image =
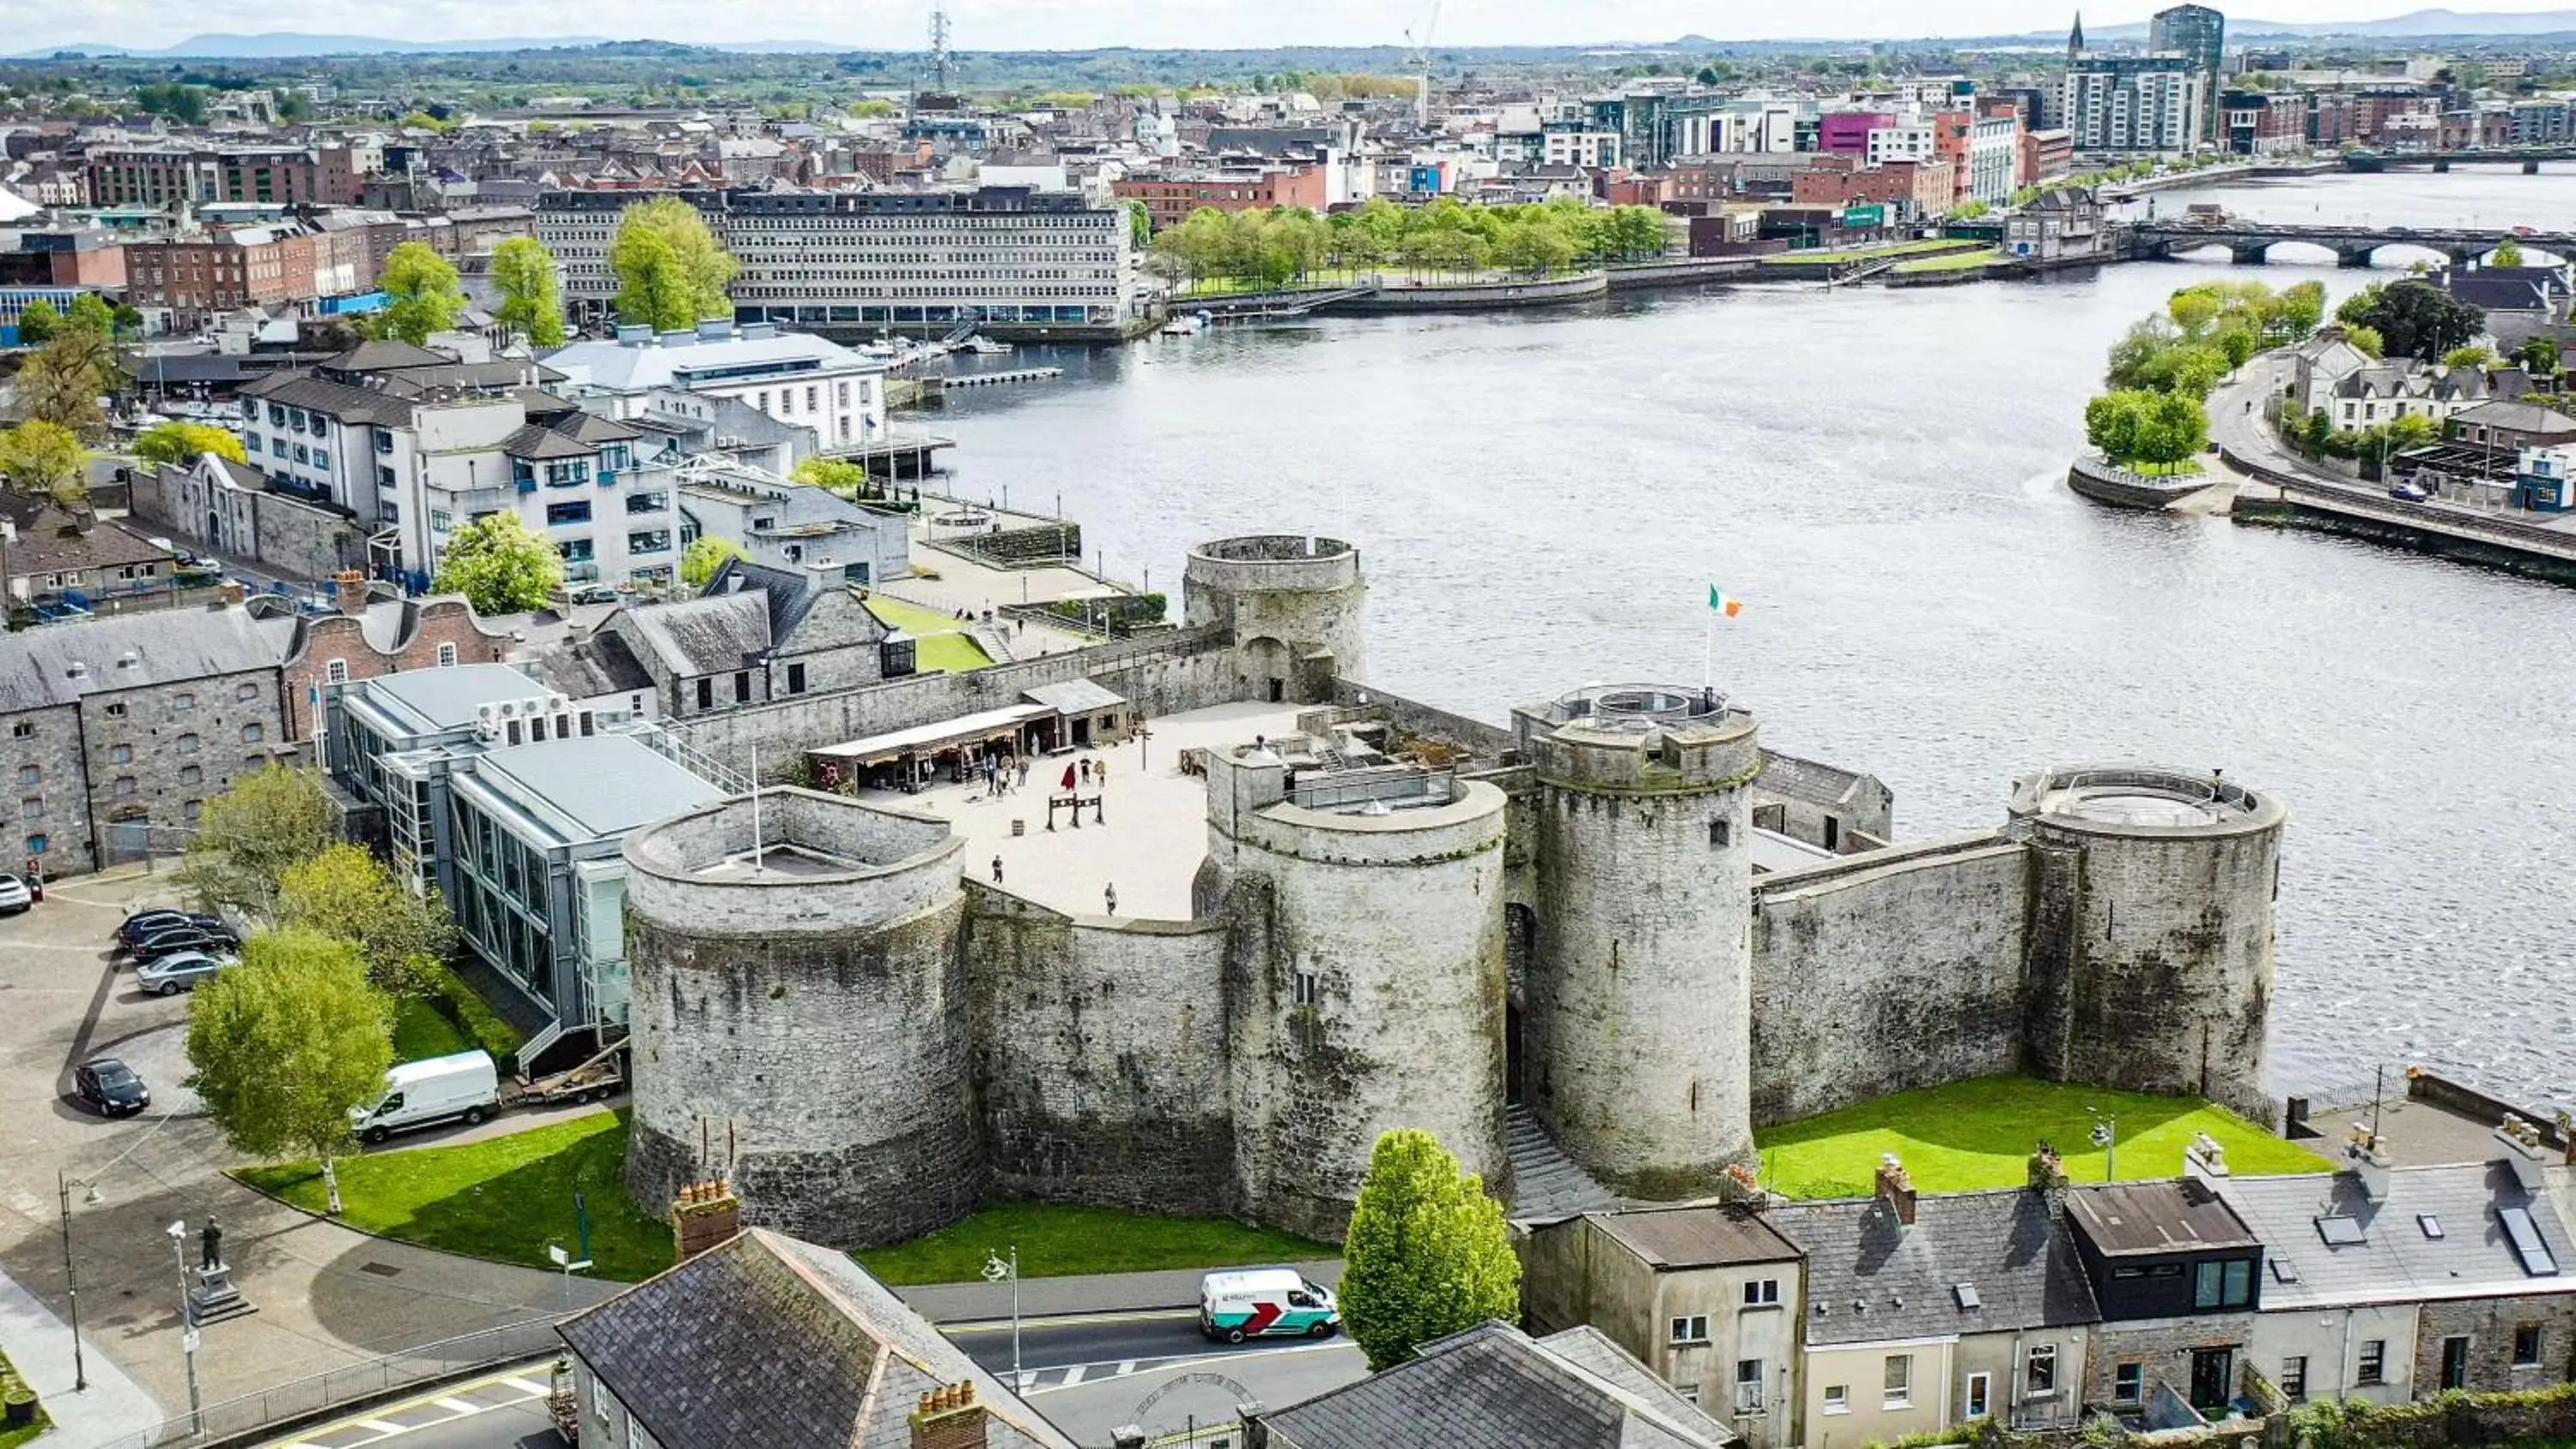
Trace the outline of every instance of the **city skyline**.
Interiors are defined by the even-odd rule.
[[[430,0],[426,3],[216,0],[177,9],[136,0],[105,0],[67,10],[26,0],[0,0],[0,28],[24,40],[18,54],[55,46],[112,45],[152,51],[210,35],[304,34],[403,41],[698,39],[717,34],[739,43],[811,40],[816,50],[905,50],[921,45],[930,7],[915,0],[871,0],[853,7],[816,0],[709,6],[685,0],[605,0],[573,10],[549,11],[496,0]],[[1457,0],[1440,8],[1433,45],[1651,45],[1693,35],[1724,41],[1897,39],[2042,33],[2064,28],[2072,8],[2023,0],[1944,0],[1928,7],[1891,0],[1822,0],[1792,9],[1722,15],[1679,0],[1623,0],[1577,17],[1489,0]],[[1432,14],[1429,4],[1386,7],[1332,0],[1290,11],[1238,1],[1124,0],[1081,6],[1066,0],[961,0],[949,7],[961,51],[1101,48],[1249,49],[1294,46],[1401,46]],[[2382,21],[2427,8],[2403,0],[2266,0],[2248,20],[2293,24]],[[2147,0],[2084,7],[2096,29],[2144,22],[2159,6]],[[2478,16],[2550,12],[2561,0],[2479,0]]]

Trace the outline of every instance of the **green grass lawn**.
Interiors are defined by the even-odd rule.
[[[1166,1217],[1104,1209],[1036,1203],[1008,1203],[988,1206],[949,1227],[904,1244],[860,1251],[853,1256],[883,1281],[895,1285],[965,1281],[980,1277],[987,1254],[1018,1250],[1021,1273],[1026,1278],[1290,1262],[1337,1257],[1339,1249],[1288,1234],[1221,1219]]]
[[[576,1249],[579,1239],[574,1193],[584,1194],[590,1222],[595,1277],[637,1281],[672,1265],[672,1239],[667,1223],[644,1214],[629,1201],[622,1187],[626,1112],[587,1114],[510,1135],[464,1145],[375,1152],[341,1161],[338,1168],[346,1211],[342,1220],[366,1231],[472,1256],[546,1268],[549,1243]],[[237,1171],[240,1180],[314,1213],[327,1202],[317,1163],[308,1161]]]
[[[1991,252],[1990,244],[1975,241],[1950,239],[1927,239],[1901,242],[1878,246],[1837,250],[1798,250],[1768,255],[1759,259],[1762,264],[1848,263],[1940,252],[1961,248]]]
[[[1970,251],[1923,257],[1901,263],[1893,270],[1898,273],[1916,273],[1939,272],[1982,268],[2002,258],[1989,248]]]
[[[34,1416],[28,1424],[14,1428],[0,1427],[0,1449],[14,1449],[43,1435],[52,1427],[50,1418],[40,1401]],[[0,1355],[0,1385],[15,1385],[19,1382],[13,1366],[4,1355]]]
[[[1950,1191],[2023,1185],[2028,1157],[2041,1137],[2058,1147],[2072,1181],[2103,1181],[2106,1155],[2090,1143],[2094,1107],[2117,1121],[2116,1160],[2122,1179],[2170,1177],[2180,1173],[2183,1149],[2197,1132],[2207,1132],[2225,1147],[2232,1172],[2254,1175],[2325,1171],[2331,1164],[2305,1149],[2197,1099],[2167,1097],[2008,1077],[1990,1077],[1893,1095],[1757,1132],[1767,1182],[1789,1197],[1861,1196],[1870,1193],[1881,1153],[1896,1152],[1921,1191]]]
[[[476,1043],[437,1003],[427,998],[404,997],[396,999],[393,1029],[393,1043],[396,1062],[407,1062],[459,1053],[473,1049]]]
[[[960,621],[941,611],[872,593],[866,603],[870,611],[882,622],[916,636],[916,667],[922,673],[955,673],[983,668],[993,662],[978,643],[959,629]]]

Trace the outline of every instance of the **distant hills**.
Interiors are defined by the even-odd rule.
[[[63,54],[150,59],[273,59],[290,57],[481,53],[616,45],[641,49],[672,43],[649,40],[620,42],[597,36],[519,37],[417,41],[358,35],[266,32],[202,34],[163,48],[140,48],[110,44],[72,44],[38,48],[7,59],[44,59]],[[2444,36],[2530,36],[2576,33],[2576,9],[2533,12],[2465,12],[2436,8],[2376,20],[2297,23],[2229,17],[2229,36],[2400,38]],[[765,40],[733,43],[709,42],[693,47],[756,54],[829,53],[842,48],[800,40]],[[2139,23],[2088,27],[2088,38],[2133,41],[2145,37],[2148,26]],[[1743,43],[1693,34],[1659,48],[1707,51]],[[2062,37],[2063,31],[2036,31],[2022,35],[1982,38],[2041,42]],[[1455,45],[1442,50],[1468,54],[1481,49],[1528,51],[1531,46],[1483,47]],[[1583,43],[1569,40],[1564,48],[1575,49]]]

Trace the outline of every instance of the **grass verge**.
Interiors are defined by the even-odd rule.
[[[396,999],[392,1033],[395,1062],[411,1062],[468,1051],[477,1044],[449,1014],[442,999],[403,997]]]
[[[15,1427],[0,1427],[0,1449],[11,1449],[34,1440],[47,1433],[52,1426],[50,1418],[39,1401],[32,1419],[26,1424]],[[24,1386],[14,1367],[4,1355],[0,1355],[0,1398],[22,1391]]]
[[[1850,263],[1967,249],[1973,251],[1991,252],[1990,244],[1974,241],[1946,239],[1923,239],[1869,247],[1832,250],[1797,250],[1763,256],[1759,260],[1761,264],[1781,265],[1819,263]]]
[[[2028,1157],[2042,1137],[2057,1147],[2074,1182],[2103,1181],[2106,1154],[2090,1142],[2096,1110],[2117,1122],[2116,1164],[2122,1180],[2177,1176],[2183,1150],[2197,1132],[2207,1132],[2225,1147],[2232,1172],[2253,1175],[2324,1171],[2327,1161],[2232,1114],[2196,1099],[2116,1091],[2016,1077],[1987,1077],[1889,1096],[1757,1132],[1766,1180],[1780,1193],[1801,1198],[1868,1195],[1881,1153],[1896,1152],[1921,1191],[1952,1191],[2024,1185]]]
[[[1894,272],[1902,274],[1930,273],[1981,269],[2001,259],[1998,254],[1988,248],[1970,251],[1927,256],[1899,263]]]
[[[526,1037],[495,1011],[455,970],[439,962],[414,968],[430,991],[429,1004],[467,1039],[456,1051],[477,1045],[490,1054],[503,1071],[511,1070],[511,1062]]]
[[[985,667],[993,661],[973,639],[958,628],[960,621],[942,611],[871,593],[866,607],[882,622],[916,636],[916,668],[922,673],[946,673],[965,672]]]
[[[637,1281],[672,1265],[672,1242],[668,1225],[644,1214],[626,1196],[622,1183],[627,1113],[585,1114],[514,1134],[459,1145],[376,1152],[342,1160],[338,1169],[345,1208],[342,1221],[369,1232],[475,1257],[547,1268],[547,1246],[579,1247],[578,1192],[588,1210],[595,1277]],[[305,1161],[236,1171],[241,1182],[319,1214],[327,1201],[317,1162]]]
[[[1025,1278],[1293,1262],[1338,1257],[1338,1248],[1226,1219],[1167,1217],[1096,1208],[1024,1202],[989,1205],[948,1227],[907,1243],[858,1251],[856,1259],[887,1284],[904,1285],[965,1281],[980,1277],[988,1254],[1008,1255],[1015,1245]]]

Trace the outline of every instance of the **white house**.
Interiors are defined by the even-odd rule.
[[[812,429],[825,455],[858,452],[883,442],[888,434],[882,364],[815,335],[779,332],[773,324],[708,321],[692,332],[657,333],[642,327],[619,327],[614,340],[578,342],[548,355],[544,365],[563,375],[563,392],[577,398],[607,400],[604,410],[621,418],[643,411],[652,394],[672,389],[742,402],[780,422]]]

